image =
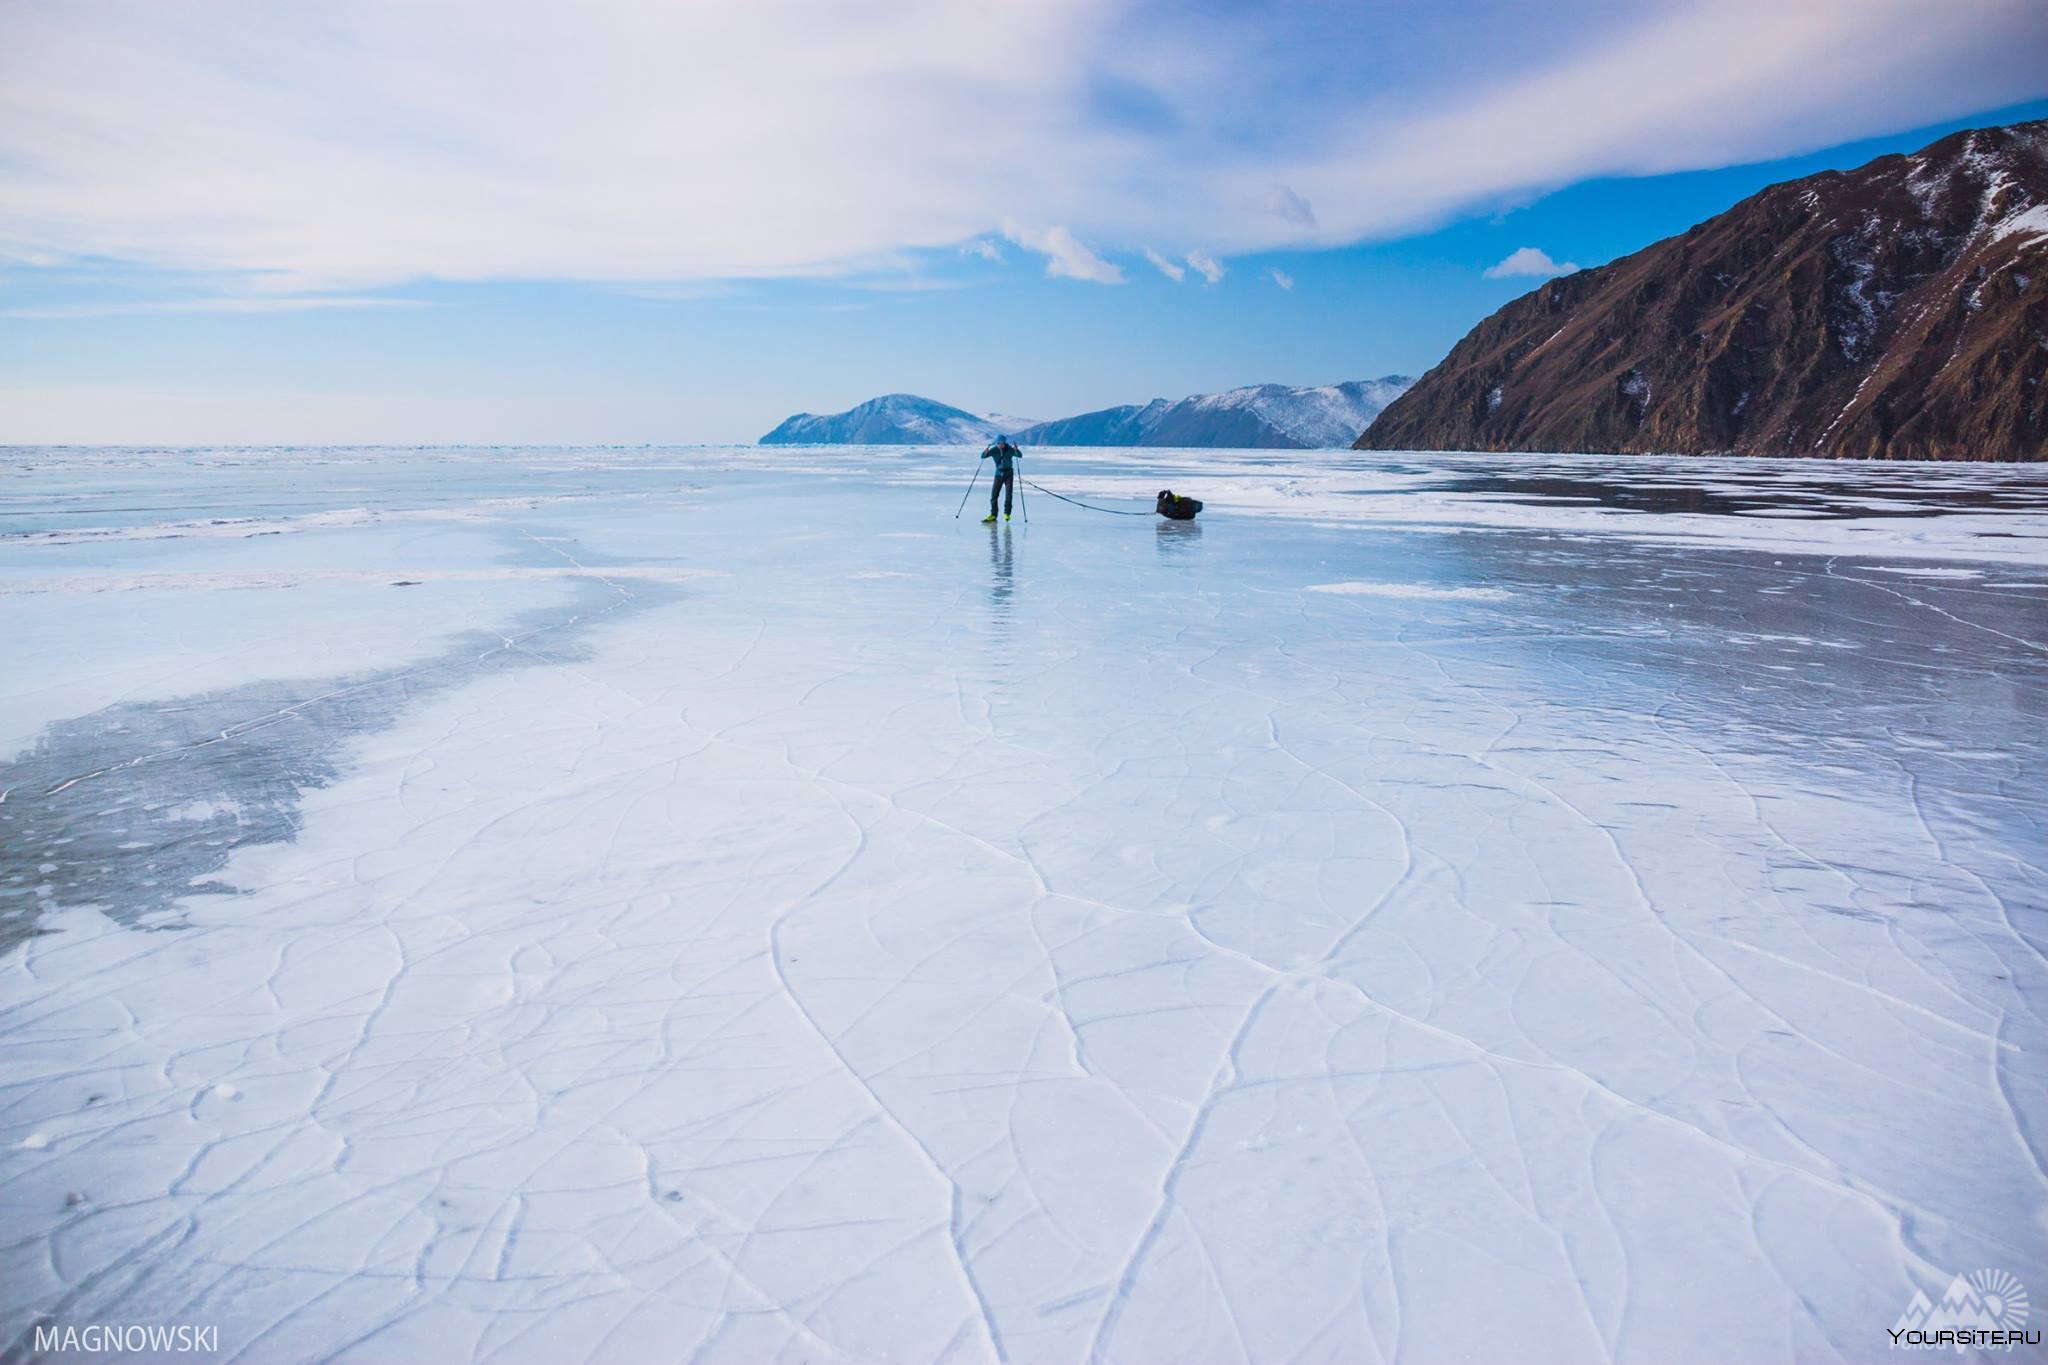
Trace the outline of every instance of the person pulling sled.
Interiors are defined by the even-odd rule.
[[[989,515],[983,519],[984,524],[995,523],[997,516],[999,497],[1004,520],[1009,521],[1016,473],[1015,463],[1021,456],[1021,450],[1005,436],[982,452],[981,458],[995,460],[995,474],[991,489]]]
[[[1200,500],[1174,494],[1169,488],[1158,492],[1155,510],[1159,515],[1175,521],[1192,521],[1204,505]]]

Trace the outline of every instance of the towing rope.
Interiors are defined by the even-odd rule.
[[[1046,495],[1085,509],[1120,515],[1149,516],[1154,514],[1149,511],[1134,511],[1094,506],[1052,491],[1019,476],[1019,482]]]

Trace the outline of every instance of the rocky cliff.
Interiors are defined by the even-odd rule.
[[[1359,448],[1505,451],[1686,452],[1940,460],[2042,460],[2048,449],[2048,121],[1956,133],[1920,151],[1771,186],[1707,222],[1605,266],[1550,281],[1484,320],[1406,394],[1389,405],[1356,443]]]

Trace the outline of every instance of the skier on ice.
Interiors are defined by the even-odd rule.
[[[982,452],[981,459],[995,459],[995,474],[991,489],[989,515],[983,519],[984,525],[996,522],[999,496],[1004,520],[1009,520],[1015,479],[1015,463],[1021,456],[1021,450],[1011,442],[1006,435]]]

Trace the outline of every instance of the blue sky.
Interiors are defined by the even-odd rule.
[[[893,389],[1034,417],[1262,381],[1309,383],[1425,370],[1476,320],[1541,278],[1487,273],[1515,255],[1593,266],[1699,221],[1769,182],[1913,148],[1956,127],[2048,116],[2048,7],[1997,0],[1815,0],[1794,9],[1737,0],[1544,7],[1516,3],[1179,5],[1071,0],[1005,8],[924,0],[861,9],[795,0],[736,9],[597,2],[574,12],[524,3],[362,4],[331,11],[198,0],[178,7],[101,0],[8,13],[16,41],[0,47],[0,441],[688,442],[752,439],[792,410],[830,411]]]

